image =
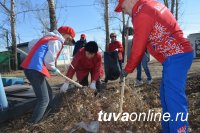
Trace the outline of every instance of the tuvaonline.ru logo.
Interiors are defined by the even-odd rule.
[[[170,113],[167,112],[163,114],[159,112],[154,112],[154,110],[149,110],[147,114],[146,112],[138,113],[134,112],[130,113],[126,112],[120,113],[107,113],[101,110],[98,114],[98,121],[129,121],[163,121],[187,121],[188,119],[188,113],[179,112],[177,113],[176,114],[174,118],[176,119],[171,119],[171,117]]]

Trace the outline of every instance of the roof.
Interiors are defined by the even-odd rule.
[[[29,42],[25,42],[23,43],[17,44],[17,46],[18,48],[23,47],[27,47]],[[8,46],[10,47],[6,47],[9,49],[13,46]]]
[[[17,47],[21,47],[28,46],[28,43],[30,42],[25,42],[23,43],[17,44]]]

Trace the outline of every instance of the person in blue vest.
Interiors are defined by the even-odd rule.
[[[30,123],[34,123],[32,124],[38,123],[42,119],[44,115],[48,105],[50,106],[52,101],[52,90],[46,79],[50,77],[49,71],[51,71],[55,74],[59,74],[60,72],[58,68],[56,68],[55,63],[58,57],[59,56],[64,44],[67,45],[71,44],[71,42],[75,36],[75,32],[71,27],[67,26],[62,26],[57,30],[52,31],[54,32],[50,32],[46,35],[38,40],[31,41],[29,44],[30,51],[28,55],[22,63],[21,66],[24,70],[25,75],[30,82],[33,87],[37,100],[37,103],[34,109]]]

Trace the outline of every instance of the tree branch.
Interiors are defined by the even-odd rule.
[[[10,15],[11,11],[5,6],[5,3],[4,5],[1,1],[0,4]]]

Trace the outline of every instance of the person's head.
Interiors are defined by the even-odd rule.
[[[75,38],[75,33],[74,29],[68,26],[60,26],[62,27],[58,28],[58,32],[62,35],[65,40],[64,44],[67,45],[71,44],[71,41],[72,43],[74,36]]]
[[[86,35],[85,34],[81,34],[80,39],[81,40],[83,41],[86,40]]]
[[[111,33],[110,36],[111,42],[117,41],[116,40],[116,36],[117,38],[116,33]]]
[[[87,43],[85,47],[86,57],[89,58],[89,59],[94,57],[98,51],[98,46],[96,42],[95,41],[91,41]]]
[[[127,14],[132,17],[132,9],[133,7],[137,2],[138,1],[140,0],[119,0],[118,4],[115,9],[115,12],[122,12],[122,11],[126,14]]]

